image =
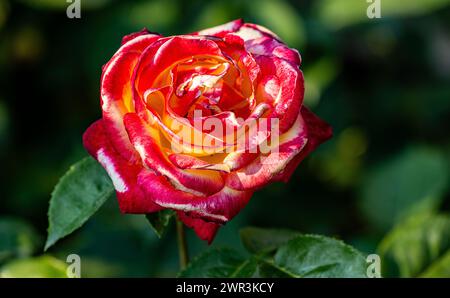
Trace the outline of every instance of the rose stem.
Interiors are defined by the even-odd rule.
[[[189,262],[188,249],[185,232],[183,223],[179,220],[177,218],[176,223],[177,237],[179,254],[179,258],[180,268],[183,269],[187,266],[188,262]]]

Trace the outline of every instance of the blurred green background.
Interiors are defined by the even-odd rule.
[[[388,252],[394,264],[383,264],[387,276],[420,276],[434,259],[447,258],[441,267],[442,276],[450,276],[450,255],[447,251],[450,237],[450,221],[446,213],[450,206],[449,183],[450,143],[450,1],[444,0],[382,0],[381,19],[369,19],[366,14],[368,3],[364,0],[318,0],[314,1],[270,0],[239,1],[161,0],[153,1],[81,0],[81,19],[66,18],[66,0],[0,0],[0,267],[3,275],[22,276],[35,271],[35,275],[54,276],[69,253],[81,255],[83,277],[136,276],[174,276],[179,269],[174,225],[162,239],[157,238],[143,216],[120,214],[114,197],[79,230],[56,245],[43,258],[43,241],[46,237],[48,204],[52,188],[69,166],[86,155],[81,142],[81,135],[89,124],[100,117],[99,86],[101,67],[119,47],[122,36],[142,28],[168,35],[187,33],[239,18],[268,27],[301,53],[306,81],[305,104],[334,127],[334,138],[322,146],[301,164],[288,184],[276,184],[256,193],[248,205],[235,219],[220,230],[212,247],[228,246],[243,251],[238,229],[247,226],[286,228],[340,238],[365,253]],[[190,252],[193,257],[209,247],[189,231]],[[421,229],[433,218],[428,230]]]

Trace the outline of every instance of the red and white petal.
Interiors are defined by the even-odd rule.
[[[220,171],[228,173],[231,171],[228,165],[221,163],[210,163],[204,160],[190,155],[182,154],[175,154],[177,153],[168,155],[169,160],[176,166],[181,169],[196,169],[211,170]]]
[[[224,223],[232,219],[248,202],[254,190],[249,190],[241,191],[225,187],[218,192],[210,196],[197,196],[174,188],[166,177],[154,173],[144,172],[138,176],[138,184],[143,188],[145,192],[156,204],[169,209],[186,212],[190,216],[196,218],[200,218],[206,221],[211,221],[219,223]]]
[[[105,128],[111,142],[118,152],[127,160],[135,161],[135,153],[129,141],[122,122],[123,115],[134,110],[132,95],[131,77],[135,66],[143,50],[148,46],[160,38],[158,35],[150,34],[142,34],[130,39],[120,48],[104,68],[101,80],[101,101]]]
[[[124,123],[131,142],[145,164],[149,168],[157,173],[166,177],[170,180],[172,187],[182,191],[196,195],[207,195],[215,193],[224,187],[224,182],[221,173],[216,171],[200,170],[182,170],[174,166],[168,159],[162,150],[161,139],[161,135],[157,129],[147,124],[135,113],[130,113],[124,116]]]
[[[216,42],[219,46],[224,55],[230,59],[235,67],[236,74],[230,71],[225,80],[230,86],[240,90],[240,92],[244,97],[251,98],[254,90],[253,89],[255,81],[260,71],[259,66],[256,62],[252,54],[247,51],[244,46],[244,41],[238,36],[233,34],[229,34],[222,40]]]
[[[225,184],[236,190],[257,189],[262,187],[273,181],[271,180],[285,169],[286,165],[303,149],[307,142],[307,138],[304,120],[299,113],[295,124],[286,132],[279,136],[279,144],[272,143],[272,148],[268,147],[273,151],[265,155],[261,155],[248,165],[235,172],[229,174]]]
[[[260,38],[265,37],[269,37],[276,40],[281,41],[281,39],[274,33],[268,29],[260,25],[253,24],[249,23],[246,23],[240,27],[235,33],[236,34],[241,37],[244,41],[245,42],[251,40]]]
[[[235,32],[239,30],[244,24],[244,22],[242,19],[238,19],[227,23],[206,29],[193,33],[194,35],[198,35],[213,36],[222,37],[229,33]]]
[[[300,66],[301,62],[301,58],[299,53],[297,50],[289,48],[284,44],[275,39],[268,37],[264,37],[256,39],[252,39],[245,42],[245,49],[254,55],[272,56],[280,58],[288,61],[296,65]]]
[[[144,94],[148,89],[162,87],[158,85],[158,80],[164,72],[170,71],[170,67],[187,60],[191,59],[196,56],[210,56],[219,58],[225,60],[222,56],[219,48],[215,42],[209,39],[186,35],[161,39],[159,43],[145,50],[140,57],[139,63],[133,76],[134,83],[137,95]]]
[[[313,113],[303,106],[301,112],[303,118],[306,126],[307,136],[308,141],[306,145],[300,153],[295,156],[293,160],[286,166],[284,170],[277,175],[273,180],[278,181],[288,182],[288,181],[297,167],[304,158],[321,144],[327,140],[332,137],[332,130],[331,126],[319,118]]]
[[[221,154],[226,156],[216,157],[220,154],[218,154],[211,158],[215,160],[211,161],[207,158],[204,159],[184,154],[173,154],[169,155],[169,160],[176,166],[181,169],[197,169],[210,170],[221,171],[227,173],[238,170],[243,167],[249,164],[256,159],[259,155],[258,153],[238,152],[231,152],[227,154]]]
[[[148,213],[158,211],[162,209],[146,196],[137,184],[137,177],[140,172],[145,171],[141,165],[128,163],[125,159],[116,152],[109,141],[106,134],[103,120],[98,120],[91,125],[86,131],[83,136],[83,143],[89,154],[95,158],[105,169],[112,181],[117,194],[120,210],[125,213]]]
[[[299,114],[304,95],[304,80],[302,72],[294,65],[286,60],[275,57],[257,56],[255,59],[259,65],[261,70],[261,79],[258,84],[256,96],[256,100],[272,105],[273,112],[269,115],[269,118],[277,118],[280,122],[280,133],[283,133],[292,126]]]
[[[135,32],[124,36],[122,39],[121,45],[123,45],[136,38],[143,35],[152,35],[160,37],[160,35],[158,34],[151,33],[147,28],[143,28],[141,31]]]

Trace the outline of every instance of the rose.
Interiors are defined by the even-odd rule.
[[[299,66],[301,60],[298,52],[287,47],[275,34],[260,26],[238,20],[188,35],[165,37],[144,30],[124,37],[120,48],[103,68],[101,79],[101,104],[103,117],[88,128],[83,137],[84,147],[106,170],[113,182],[121,211],[127,213],[150,213],[172,208],[184,223],[195,230],[199,237],[211,243],[219,226],[230,220],[247,204],[254,191],[274,181],[288,181],[296,167],[306,155],[331,136],[331,128],[303,106],[304,82]],[[231,139],[228,132],[215,132],[201,124],[200,130],[194,123],[198,120],[205,125],[210,119],[227,128],[232,128]],[[245,138],[240,133],[245,126],[255,128],[258,138],[248,137],[241,148],[237,148],[238,141]],[[256,120],[278,120],[266,126],[251,124]],[[265,141],[270,152],[264,152],[258,147]],[[277,140],[268,139],[277,135]]]

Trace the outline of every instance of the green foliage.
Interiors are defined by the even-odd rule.
[[[49,220],[48,237],[44,248],[47,249],[60,239],[71,233],[84,224],[103,204],[112,194],[114,189],[112,183],[101,165],[92,158],[88,157],[73,165],[70,169],[61,179],[56,186],[51,197],[48,216]]]
[[[245,263],[245,259],[235,251],[230,249],[223,248],[221,249],[212,249],[202,254],[193,260],[191,262],[179,275],[179,277],[201,277],[205,278],[210,277],[232,277],[238,269]]]
[[[448,276],[450,245],[450,216],[446,215],[422,214],[412,216],[396,226],[381,242],[378,250],[381,257],[386,265],[384,269],[387,273],[392,272],[397,268],[401,277],[434,276]],[[389,268],[389,260],[393,260],[395,268]]]
[[[429,266],[429,268],[419,277],[432,278],[450,278],[450,250],[448,250],[446,254]]]
[[[252,227],[248,227],[240,230],[240,234],[242,242],[245,248],[251,253],[270,252],[278,248],[278,247],[299,234],[298,232],[289,230],[279,229],[267,229]]]
[[[318,235],[303,235],[290,231],[269,229],[245,228],[241,233],[244,244],[252,255],[246,258],[241,255],[236,251],[227,249],[216,249],[210,250],[193,260],[187,268],[180,273],[179,277],[313,277],[365,277],[367,265],[364,257],[360,252],[338,240]]]
[[[11,258],[22,258],[31,256],[36,251],[40,245],[40,239],[35,229],[25,222],[19,219],[11,218],[0,218],[0,265]]]
[[[175,215],[175,211],[167,209],[161,211],[145,215],[151,227],[155,232],[159,238],[161,238],[171,220]]]
[[[382,165],[370,172],[363,186],[362,193],[362,208],[368,219],[375,226],[383,230],[387,230],[402,219],[411,214],[418,214],[436,209],[440,202],[447,187],[449,175],[445,157],[439,151],[426,148],[418,148],[414,147],[387,161]]]
[[[0,269],[0,277],[9,278],[63,278],[67,277],[66,272],[67,264],[51,256],[46,255],[40,257],[25,259],[21,259],[15,260],[7,264]]]
[[[343,27],[353,25],[358,23],[370,21],[366,14],[366,10],[370,4],[366,1],[356,0],[322,0],[317,2],[316,11],[317,9],[318,16],[323,23],[334,29],[339,29]],[[449,0],[429,0],[425,1],[421,0],[408,0],[407,2],[394,0],[381,0],[381,13],[382,17],[407,16],[421,15],[447,6],[450,2]]]
[[[277,251],[274,259],[276,264],[295,276],[302,277],[365,277],[367,265],[363,256],[360,252],[338,240],[316,235],[302,235],[291,240]]]

